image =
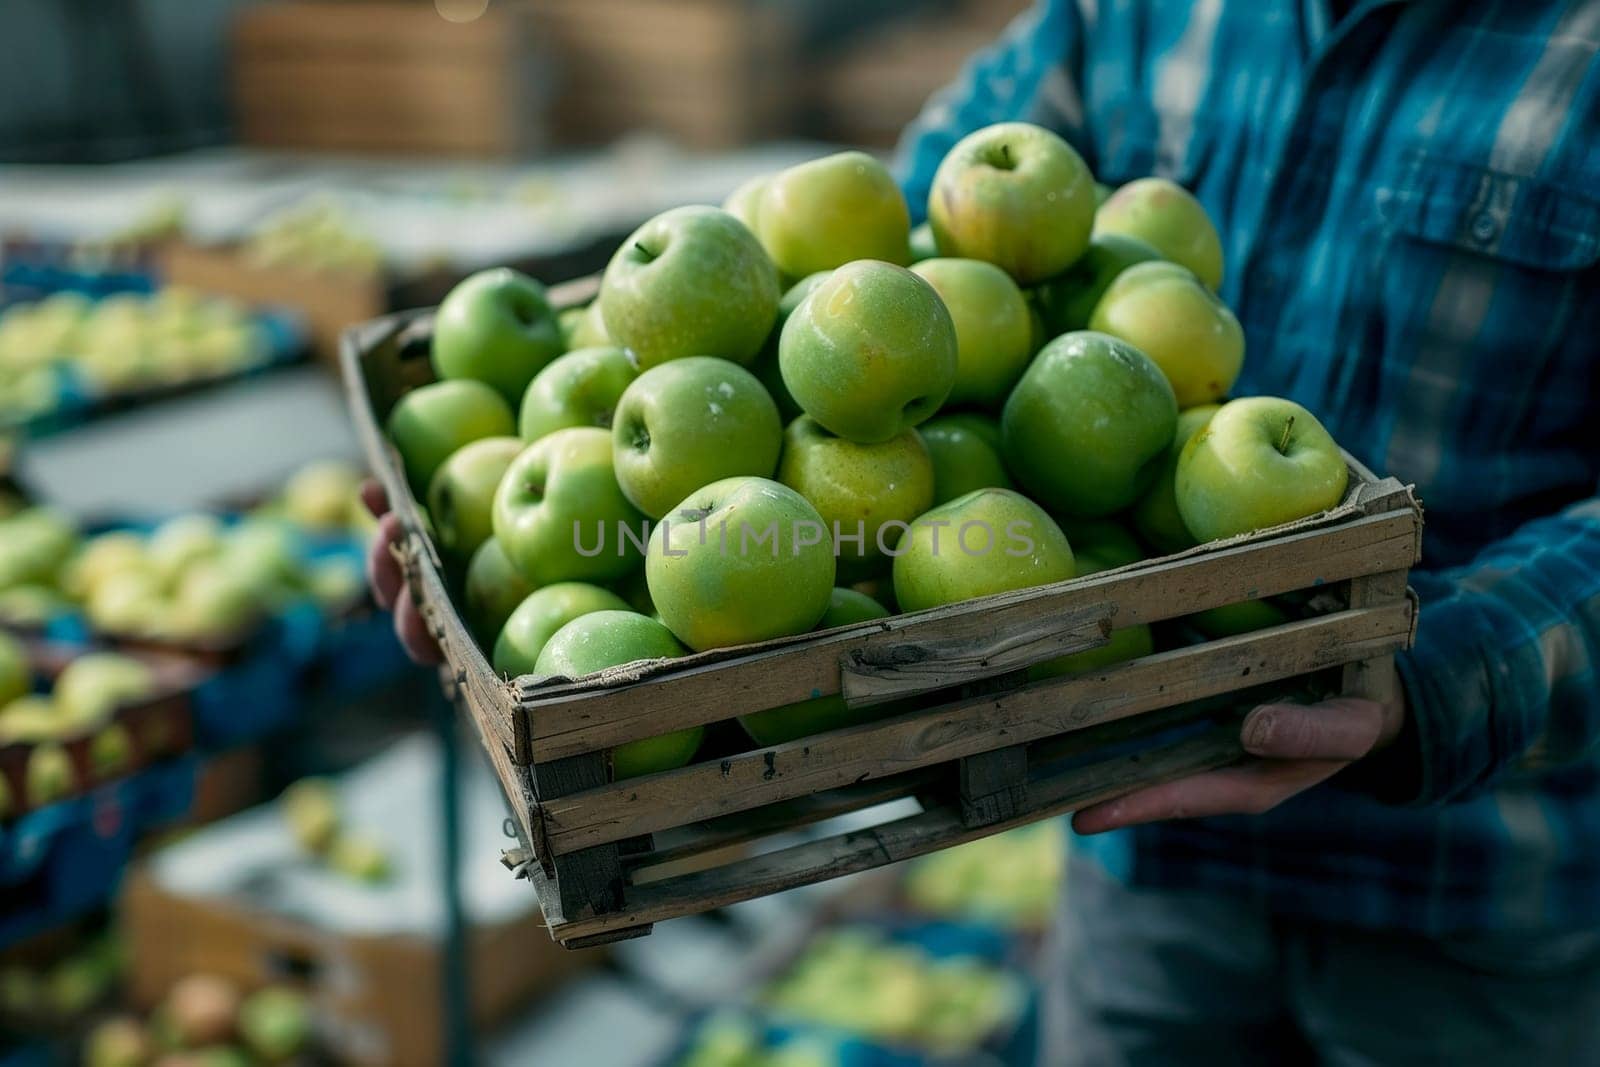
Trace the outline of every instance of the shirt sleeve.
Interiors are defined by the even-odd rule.
[[[1438,572],[1413,572],[1411,582],[1422,601],[1415,646],[1397,659],[1408,702],[1407,734],[1418,758],[1414,795],[1395,798],[1424,804],[1463,798],[1493,787],[1502,778],[1570,764],[1595,752],[1600,739],[1600,504],[1595,496],[1556,515],[1528,523],[1510,537],[1489,546],[1469,565]]]
[[[904,131],[896,152],[896,170],[916,223],[925,218],[927,198],[935,170],[948,150],[964,135],[990,124],[1005,121],[1030,121],[1058,132],[1085,154],[1084,109],[1078,78],[1084,26],[1077,0],[1037,0],[1035,6],[1015,19],[995,43],[969,60],[958,79],[932,96],[919,116]]]

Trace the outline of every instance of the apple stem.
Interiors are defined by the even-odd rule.
[[[1008,144],[1001,143],[999,150],[1003,162],[1008,169],[1013,164],[1010,156]]]
[[[1295,416],[1291,414],[1287,417],[1277,449],[1282,454],[1286,454],[1295,420]]]

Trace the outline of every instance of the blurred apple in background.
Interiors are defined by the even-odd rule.
[[[175,517],[164,522],[154,529],[145,544],[145,555],[160,580],[169,585],[176,582],[185,569],[199,561],[218,558],[225,547],[223,525],[215,515],[194,513]]]
[[[1175,492],[1176,469],[1179,457],[1188,441],[1205,426],[1221,407],[1212,404],[1196,406],[1180,412],[1172,442],[1163,460],[1161,470],[1149,489],[1133,508],[1130,517],[1140,536],[1161,554],[1172,554],[1193,546],[1197,542],[1185,525],[1178,511]]]
[[[580,616],[554,632],[540,653],[535,671],[539,674],[577,678],[609,667],[642,660],[679,657],[687,652],[663,623],[627,610],[606,610]],[[619,780],[687,765],[702,742],[703,728],[694,727],[618,746],[611,753],[613,777]]]
[[[722,209],[742,223],[754,233],[758,233],[759,211],[760,202],[771,179],[771,175],[759,175],[746,180],[736,187],[723,202]]]
[[[156,692],[156,680],[149,666],[143,662],[118,653],[96,652],[79,656],[66,666],[56,678],[52,691],[52,700],[60,715],[77,723],[97,723],[105,720],[117,707],[147,698]]]
[[[1151,262],[1134,265],[1116,276],[1091,314],[1090,328],[1124,339],[1148,355],[1166,374],[1181,409],[1219,401],[1226,395],[1242,368],[1245,347],[1242,329],[1230,309],[1189,270],[1174,263]]]
[[[927,211],[940,255],[985,260],[1003,269],[1020,285],[1030,285],[1060,273],[1077,260],[1087,246],[1095,218],[1094,178],[1080,156],[1066,141],[1043,127],[1019,121],[991,125],[964,137],[947,154],[934,175]]]
[[[613,345],[605,324],[599,300],[595,300],[581,310],[581,314],[567,338],[567,342],[569,350]]]
[[[941,504],[981,488],[1012,488],[1012,483],[1001,458],[1001,433],[998,421],[979,414],[959,413],[937,416],[916,428],[929,452],[934,472],[934,505]]]
[[[1073,551],[1061,528],[1037,504],[1012,489],[981,489],[935,508],[918,518],[902,541],[893,564],[894,590],[901,611],[912,612],[983,596],[1067,580],[1076,575]]]
[[[1025,369],[1033,353],[1033,326],[1030,310],[1019,288],[1004,271],[989,263],[973,259],[933,258],[915,264],[911,269],[931,284],[950,312],[957,339],[957,372],[946,403],[952,406],[967,404],[997,409]]]
[[[496,389],[475,380],[434,382],[408,392],[396,403],[387,420],[387,434],[401,456],[412,492],[422,501],[435,471],[455,450],[477,439],[515,435],[516,431],[510,406]]]
[[[439,378],[477,380],[494,388],[509,405],[517,405],[533,376],[564,350],[564,340],[542,284],[510,268],[498,268],[476,273],[455,286],[439,306],[433,327],[432,361]]]
[[[791,167],[769,178],[754,209],[757,234],[772,261],[785,276],[796,279],[858,260],[869,259],[904,265],[909,255],[910,215],[899,186],[882,163],[862,151],[847,151]]]
[[[686,356],[717,356],[743,365],[754,361],[775,320],[780,292],[776,271],[756,238],[735,217],[715,208],[692,206],[672,209],[650,220],[628,237],[609,262],[602,280],[599,301],[607,333],[631,352],[641,371]]]
[[[574,350],[558,357],[536,375],[523,396],[519,410],[518,431],[523,440],[530,443],[558,429],[589,426],[610,429],[619,399],[638,373],[624,349],[614,346],[598,346]]]
[[[1159,368],[1134,346],[1103,334],[1085,331],[1068,334],[1051,341],[1036,357],[1006,403],[1001,422],[1007,467],[1030,493],[1053,512],[1075,517],[1103,517],[1127,507],[1143,494],[1159,472],[1159,463],[1171,442],[1178,411],[1171,387]]]
[[[356,512],[362,508],[359,498],[361,473],[350,465],[341,461],[329,460],[307,464],[294,473],[285,484],[281,495],[283,515],[291,521],[308,529],[322,531],[334,531],[349,527]]]
[[[31,673],[22,646],[7,634],[0,632],[0,708],[31,690]]]
[[[830,432],[861,444],[882,443],[927,419],[942,406],[957,376],[956,328],[938,294],[926,281],[904,268],[877,261],[859,261],[836,269],[801,302],[782,328],[779,353],[782,378],[803,410]]]
[[[1224,274],[1223,254],[1218,233],[1201,204],[1186,190],[1168,179],[1151,177],[1137,180],[1120,187],[1101,205],[1094,218],[1095,234],[1117,234],[1140,239],[1156,249],[1162,257],[1189,269],[1213,292],[1220,287]]]
[[[628,605],[613,592],[591,584],[576,582],[559,582],[533,591],[510,613],[494,644],[492,662],[497,673],[512,677],[535,673],[541,652],[552,634],[574,619],[591,612],[628,610]]]
[[[756,477],[734,477],[706,485],[681,502],[653,529],[646,564],[649,591],[662,620],[685,646],[698,651],[802,633],[812,629],[828,607],[836,569],[830,533],[815,507],[796,491],[776,482]]]
[[[508,436],[484,438],[465,445],[450,456],[436,471],[430,483],[427,501],[437,541],[442,550],[459,562],[466,562],[478,548],[493,535],[493,504],[501,478],[525,446],[521,438]]]
[[[613,460],[619,485],[630,501],[650,518],[659,518],[696,489],[720,479],[740,475],[771,476],[778,462],[784,432],[776,404],[752,372],[724,359],[694,355],[646,370],[622,393],[612,430]]]

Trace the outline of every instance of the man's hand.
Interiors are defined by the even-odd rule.
[[[378,521],[378,528],[368,551],[367,574],[375,599],[383,610],[393,610],[395,631],[409,658],[422,665],[435,665],[442,662],[442,655],[411,596],[392,548],[404,535],[398,517],[391,512],[382,487],[375,480],[369,480],[362,485],[361,493],[364,504]]]
[[[1232,814],[1261,814],[1340,771],[1354,761],[1390,744],[1400,731],[1406,709],[1398,685],[1390,687],[1395,696],[1385,702],[1349,697],[1336,698],[1312,705],[1268,704],[1253,709],[1241,725],[1241,741],[1252,758],[1246,762],[1151,787],[1082,809],[1073,816],[1072,825],[1078,833],[1091,834],[1154,821]]]

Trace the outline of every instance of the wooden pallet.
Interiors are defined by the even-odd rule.
[[[1303,521],[1055,585],[748,646],[617,668],[582,680],[501,677],[494,672],[451,603],[440,560],[380,425],[399,395],[430,380],[427,312],[381,318],[346,334],[342,365],[357,430],[407,534],[398,550],[416,601],[447,658],[443,682],[475,724],[509,798],[521,847],[508,851],[506,864],[535,885],[553,936],[572,947],[646,934],[653,923],[896,862],[1239,759],[1238,703],[1259,687],[1315,677],[1330,691],[1377,696],[1393,681],[1392,656],[1412,642],[1416,607],[1405,578],[1420,554],[1421,510],[1409,488],[1352,464],[1351,489],[1341,506]],[[622,743],[832,693],[861,708],[894,702],[899,713],[781,745],[717,753],[680,769],[613,783],[607,752]],[[1207,608],[1301,591],[1313,592],[1314,613],[1268,629],[1174,648],[1089,673],[1028,683],[1028,665],[1103,644],[1114,629],[1173,620]],[[795,842],[795,830],[909,796],[922,808],[870,826]],[[552,291],[558,303],[575,303],[593,294],[590,287]]]

